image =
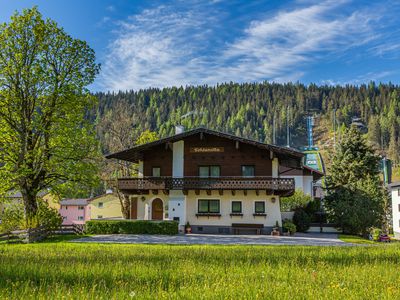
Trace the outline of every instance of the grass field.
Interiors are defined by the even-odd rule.
[[[257,246],[195,246],[74,244],[59,239],[52,242],[24,245],[0,245],[0,299],[199,299],[400,299],[400,248],[398,244],[390,245],[346,247]]]

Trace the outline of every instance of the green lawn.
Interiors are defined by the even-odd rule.
[[[76,244],[70,243],[66,239],[57,241],[27,245],[0,245],[0,299],[186,299],[400,299],[400,244],[387,245],[347,247],[256,246],[199,246]]]
[[[361,237],[360,236],[341,234],[339,234],[339,239],[345,242],[356,244],[380,244],[382,243],[373,240],[369,240]]]

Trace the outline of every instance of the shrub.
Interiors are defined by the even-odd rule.
[[[308,202],[306,206],[304,208],[305,212],[310,216],[312,224],[313,223],[321,223],[319,222],[325,223],[327,222],[326,215],[325,213],[321,212],[321,201],[317,199],[314,200],[309,202]]]
[[[285,219],[283,222],[283,226],[284,230],[288,232],[292,235],[295,233],[296,233],[296,226],[293,222],[288,219]]]
[[[45,226],[47,230],[52,231],[59,229],[61,225],[63,220],[61,215],[59,213],[55,208],[51,208],[47,202],[39,199],[38,204],[38,212],[37,216],[39,221],[39,225],[44,226]]]
[[[25,222],[23,212],[24,212],[22,204],[16,204],[14,205],[6,206],[1,217],[0,232],[1,233],[3,232],[7,232],[15,230],[24,228]]]
[[[303,208],[297,208],[295,212],[293,218],[293,222],[296,226],[297,230],[300,232],[305,232],[309,229],[311,221],[311,219],[309,215],[305,212]]]
[[[38,199],[38,212],[36,218],[28,223],[27,224],[24,215],[24,208],[21,203],[11,204],[5,208],[4,212],[2,216],[2,221],[0,229],[0,232],[6,232],[16,230],[29,228],[33,228],[39,226],[45,226],[47,230],[51,231],[56,229],[60,227],[62,223],[62,218],[56,209],[49,207],[48,203],[42,200],[43,199]]]
[[[306,194],[300,189],[296,189],[295,193],[292,196],[280,198],[281,207],[281,211],[292,211],[296,209],[297,207],[304,206],[312,200],[311,196]]]
[[[161,221],[159,222],[143,220],[92,220],[87,222],[86,223],[86,229],[87,233],[94,234],[158,234],[171,235],[178,234],[178,223],[174,221]]]

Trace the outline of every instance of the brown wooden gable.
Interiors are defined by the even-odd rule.
[[[190,136],[184,139],[184,176],[199,176],[198,170],[200,166],[216,165],[220,166],[221,176],[241,176],[241,165],[255,165],[255,176],[272,176],[272,163],[270,151],[258,148],[254,146],[229,139],[204,133]]]
[[[144,176],[152,176],[152,167],[160,167],[161,172],[161,176],[172,176],[172,156],[173,154],[171,148],[167,145],[158,145],[150,149],[143,152],[143,170]]]
[[[164,145],[173,143],[180,140],[185,140],[192,136],[210,135],[230,140],[236,143],[244,144],[268,151],[272,151],[275,155],[279,157],[281,161],[286,160],[289,162],[292,161],[298,162],[304,155],[300,152],[290,148],[272,145],[236,136],[229,134],[200,127],[198,128],[169,137],[145,144],[141,145],[115,153],[105,156],[109,159],[115,158],[114,159],[124,160],[132,162],[137,162],[143,159],[145,152],[152,151],[157,146],[167,147]]]

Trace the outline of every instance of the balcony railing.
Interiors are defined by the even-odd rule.
[[[295,190],[295,181],[291,178],[256,177],[211,177],[207,178],[195,177],[184,177],[180,178],[174,177],[145,177],[143,178],[124,178],[118,179],[118,189],[123,190],[147,191],[154,190],[265,190],[289,193]]]

